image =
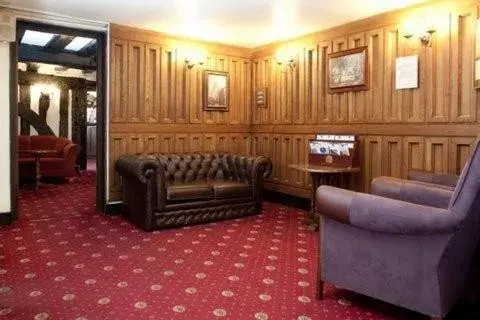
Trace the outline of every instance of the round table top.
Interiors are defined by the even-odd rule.
[[[288,167],[293,169],[311,173],[353,173],[360,172],[360,167],[329,167],[316,165],[304,164],[290,164]]]

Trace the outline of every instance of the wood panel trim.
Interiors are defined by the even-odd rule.
[[[130,133],[180,133],[178,132],[187,133],[250,133],[250,126],[241,124],[236,125],[210,124],[206,125],[198,124],[168,124],[154,123],[146,125],[142,123],[110,123],[110,134],[123,133],[127,134]]]
[[[467,136],[477,136],[480,131],[480,124],[476,123],[472,124],[383,124],[329,124],[305,125],[252,125],[251,134],[263,133],[280,134],[280,133],[289,134],[311,134],[317,132],[348,134],[353,133],[361,135],[379,135],[402,136],[450,136],[454,137]]]

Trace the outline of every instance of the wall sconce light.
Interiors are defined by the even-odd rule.
[[[429,47],[431,46],[431,42],[432,36],[436,31],[435,26],[433,22],[434,20],[429,16],[422,19],[410,20],[406,21],[403,26],[403,38],[409,39],[416,35],[422,44]]]
[[[200,49],[196,48],[186,48],[185,51],[184,59],[185,63],[185,67],[188,69],[192,69],[195,65],[202,65],[204,64],[206,55],[204,51]]]
[[[295,62],[296,61],[295,57],[296,55],[293,49],[285,49],[278,51],[275,55],[275,57],[278,65],[282,66],[283,65],[291,69],[294,69],[296,65]]]

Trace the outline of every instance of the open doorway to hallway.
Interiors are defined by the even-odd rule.
[[[99,211],[103,211],[105,201],[104,182],[104,102],[105,34],[101,32],[88,31],[23,21],[17,21],[16,61],[12,64],[12,72],[16,72],[16,84],[18,91],[16,110],[12,111],[18,115],[16,126],[18,136],[11,142],[17,144],[17,168],[20,181],[20,209],[27,198],[41,199],[41,194],[52,197],[52,190],[61,191],[60,187],[77,183],[80,189],[93,191],[91,202],[95,201]],[[12,192],[18,192],[16,186],[12,186]],[[85,183],[90,183],[90,187],[86,188]]]

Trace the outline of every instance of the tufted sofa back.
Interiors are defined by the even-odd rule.
[[[252,174],[247,168],[252,159],[244,156],[220,153],[206,154],[157,154],[156,157],[164,168],[166,181],[171,184],[195,182],[197,181],[212,180],[247,181]]]

